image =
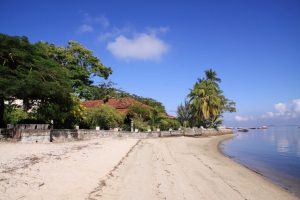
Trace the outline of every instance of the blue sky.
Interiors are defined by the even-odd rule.
[[[174,115],[177,107],[184,100],[190,89],[197,79],[203,77],[205,69],[214,68],[222,80],[221,86],[226,96],[237,103],[237,113],[224,115],[226,125],[246,126],[260,124],[300,124],[300,1],[286,0],[266,0],[190,1],[96,1],[89,0],[85,1],[31,0],[24,1],[18,0],[1,0],[0,25],[0,32],[12,35],[25,35],[33,42],[41,40],[60,45],[66,45],[67,41],[72,40],[78,41],[91,50],[98,56],[105,65],[112,67],[114,73],[109,79],[116,83],[118,87],[135,94],[156,99],[164,103],[168,112]]]

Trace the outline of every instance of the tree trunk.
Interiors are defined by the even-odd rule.
[[[1,98],[0,96],[0,128],[6,128],[5,124],[4,123],[4,105],[5,107],[4,102],[4,98]]]

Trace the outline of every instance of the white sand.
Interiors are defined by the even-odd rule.
[[[207,138],[193,138],[183,137],[146,139],[142,140],[134,147],[138,140],[134,139],[100,139],[87,141],[58,144],[0,144],[0,199],[126,199],[150,200],[155,199],[174,199],[233,200],[237,199],[280,200],[298,199],[297,197],[267,181],[261,176],[238,164],[221,154],[217,149],[217,144],[222,140],[231,136],[226,135]],[[132,149],[131,153],[127,154]]]
[[[156,199],[178,199],[227,200],[243,200],[247,199],[266,200],[282,200],[297,199],[295,196],[265,180],[263,177],[236,163],[221,154],[216,147],[219,141],[225,138],[232,137],[227,135],[207,138],[190,138],[186,137],[153,139],[143,140],[119,168],[113,174],[114,176],[106,181],[106,186],[93,195],[101,195],[102,199],[120,199],[124,200],[135,199],[141,199],[145,200]]]
[[[94,188],[96,188],[114,166],[124,157],[131,147],[135,145],[138,140],[134,139],[120,139],[105,138],[86,141],[55,144],[44,144],[0,143],[0,199],[6,200],[9,199],[74,199],[85,199]]]

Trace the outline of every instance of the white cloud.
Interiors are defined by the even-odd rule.
[[[287,107],[286,104],[282,103],[278,103],[274,105],[275,109],[279,114],[283,114],[287,111]]]
[[[272,112],[267,112],[266,115],[262,116],[265,118],[270,118],[274,117],[275,114]]]
[[[82,24],[84,25],[81,25],[77,31],[78,34],[84,33],[91,32],[93,31],[93,27],[89,25],[86,24]]]
[[[169,27],[165,26],[155,27],[147,27],[141,32],[136,31],[134,27],[128,24],[123,27],[118,27],[111,25],[109,20],[104,16],[92,16],[88,13],[82,13],[83,15],[82,25],[78,29],[77,33],[80,34],[94,31],[95,32],[101,32],[96,39],[100,42],[107,42],[106,47],[114,56],[120,59],[131,60],[131,59],[144,60],[160,60],[161,56],[166,53],[169,49],[169,45],[157,36],[169,31]]]
[[[300,99],[296,99],[291,102],[293,103],[287,103],[289,104],[279,102],[274,105],[275,111],[276,112],[267,112],[261,117],[266,118],[280,117],[284,119],[296,118],[299,116],[300,112]]]
[[[247,117],[236,115],[235,118],[236,121],[240,122],[244,121],[248,121],[252,119],[252,117]]]
[[[293,99],[292,105],[293,103],[293,108],[294,112],[299,113],[300,113],[300,99],[295,99],[294,101]]]
[[[168,51],[169,47],[168,46],[165,42],[153,35],[145,33],[143,33],[135,36],[131,39],[126,37],[122,35],[118,36],[113,42],[109,42],[107,45],[107,49],[116,57],[122,59],[131,60],[129,59],[150,60],[159,60],[163,54],[164,54]]]

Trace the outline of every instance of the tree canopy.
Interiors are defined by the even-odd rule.
[[[72,41],[65,47],[59,47],[55,45],[42,42],[30,43],[27,37],[11,36],[0,33],[0,126],[5,127],[4,115],[6,106],[5,101],[10,102],[17,99],[23,100],[24,110],[28,110],[38,104],[37,115],[34,117],[42,117],[44,112],[49,113],[47,118],[42,119],[49,122],[49,117],[59,116],[57,118],[58,125],[63,126],[66,121],[67,116],[77,102],[71,97],[72,93],[79,97],[84,97],[86,88],[90,87],[94,81],[90,80],[92,76],[102,77],[106,79],[112,72],[110,68],[103,65],[98,58],[94,56],[92,52],[76,42]]]

